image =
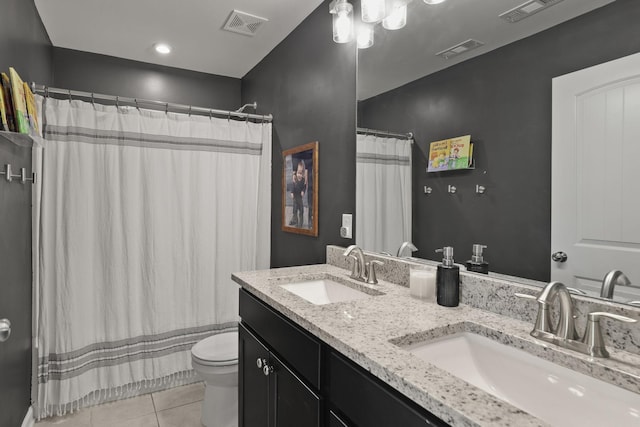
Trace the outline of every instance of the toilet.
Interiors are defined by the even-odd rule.
[[[205,395],[202,407],[201,423],[207,427],[238,427],[238,332],[234,331],[213,335],[198,342],[191,348],[192,360],[192,367],[205,382]]]

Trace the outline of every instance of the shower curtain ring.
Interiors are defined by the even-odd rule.
[[[168,114],[169,110],[169,103],[166,103],[165,106],[165,113]]]
[[[228,115],[228,123],[230,121],[231,113],[229,110]]]
[[[117,95],[115,99],[115,104],[118,109],[119,107],[119,98]]]
[[[71,91],[69,88],[68,93],[69,100],[71,103],[72,99],[72,96]]]
[[[134,98],[134,103],[137,110],[139,110],[139,107],[137,99],[138,98]]]
[[[91,102],[93,107],[95,108],[95,106],[94,93],[91,93]]]
[[[212,120],[212,111],[210,108],[209,113],[210,120]]]
[[[189,110],[188,115],[190,118],[192,111],[192,107],[193,106],[189,105]]]

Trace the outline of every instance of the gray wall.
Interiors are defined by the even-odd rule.
[[[273,267],[325,262],[325,246],[329,244],[349,245],[353,242],[339,237],[342,213],[355,213],[355,115],[356,44],[339,45],[332,42],[332,23],[327,1],[321,5],[261,62],[243,78],[242,93],[243,103],[257,100],[259,113],[273,113],[272,224],[271,263]],[[281,231],[282,181],[282,151],[312,141],[319,141],[319,237],[304,236]]]
[[[234,110],[240,107],[241,80],[239,79],[157,65],[108,56],[55,47],[53,51],[54,87],[120,96],[153,100],[226,110]]]
[[[51,43],[37,12],[33,0],[0,0],[0,70],[7,73],[10,66],[14,67],[25,82],[37,81],[48,85],[52,80]]]
[[[470,258],[472,243],[488,244],[486,255],[491,271],[546,281],[550,277],[551,143],[551,81],[554,77],[640,51],[640,2],[636,0],[619,0],[614,3],[543,32],[415,81],[397,89],[361,102],[359,106],[359,125],[378,129],[411,130],[415,133],[413,179],[413,239],[419,250],[417,257],[438,259],[433,250],[446,245],[456,248],[456,260],[461,263]],[[467,134],[472,134],[477,169],[469,171],[457,171],[425,174],[429,142]],[[476,183],[489,187],[485,195],[477,196],[474,192]],[[452,196],[446,192],[449,183],[458,187],[458,193]],[[426,197],[422,191],[425,185],[433,187],[433,193]]]
[[[3,179],[0,183],[0,272],[0,318],[9,318],[12,323],[12,334],[8,341],[0,344],[0,407],[0,426],[17,426],[21,424],[30,404],[31,366],[31,227],[30,212],[31,186],[17,183],[8,183]],[[26,82],[35,80],[48,84],[52,82],[51,44],[32,0],[0,0],[0,70],[7,73],[10,66],[14,67]],[[30,170],[31,157],[29,148],[20,148],[0,138],[0,166],[10,162],[14,168],[25,167]],[[28,137],[17,137],[28,142]]]

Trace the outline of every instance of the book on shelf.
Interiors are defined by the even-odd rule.
[[[9,130],[6,113],[6,109],[4,101],[4,91],[2,87],[0,85],[0,130],[5,131],[9,131]]]
[[[471,142],[471,135],[461,136],[462,137],[452,138],[450,141],[449,170],[462,169],[468,169],[472,164],[473,145]]]
[[[13,104],[11,87],[10,83],[10,79],[6,73],[0,73],[1,83],[3,92],[5,111],[6,118],[7,120],[8,130],[12,132],[16,132],[15,124]]]
[[[470,135],[469,135],[437,141],[430,143],[427,172],[437,172],[451,170],[470,168],[472,164],[473,148]]]
[[[11,87],[14,112],[13,110],[16,130],[18,132],[28,134],[29,132],[29,124],[25,100],[24,83],[14,68],[10,66],[9,71],[9,76]]]
[[[42,136],[40,131],[37,114],[37,108],[34,95],[31,90],[27,82],[23,83],[25,98],[26,107],[30,132],[33,135]]]

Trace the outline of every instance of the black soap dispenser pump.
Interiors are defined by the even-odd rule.
[[[489,270],[489,266],[488,262],[484,261],[483,256],[483,250],[488,246],[479,244],[474,244],[472,248],[472,255],[471,260],[466,261],[466,267],[468,271],[486,274],[488,274]]]
[[[444,247],[435,251],[444,253],[442,263],[437,266],[436,282],[437,304],[446,307],[456,307],[459,303],[459,266],[454,264],[453,251],[453,247]]]

